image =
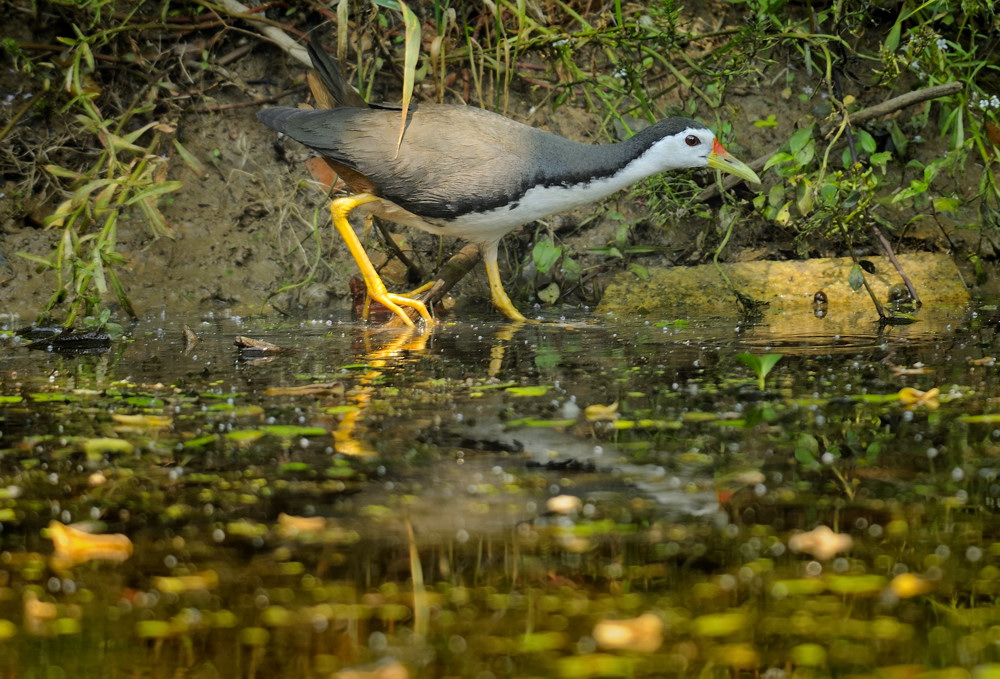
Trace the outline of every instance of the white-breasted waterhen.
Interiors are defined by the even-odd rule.
[[[362,99],[352,92],[335,64],[310,44],[310,54],[315,67],[328,70],[322,76],[337,103],[339,108],[316,110],[274,107],[257,112],[261,122],[320,153],[356,195],[334,199],[330,207],[334,224],[359,267],[371,297],[398,314],[407,325],[414,325],[402,306],[414,308],[429,324],[434,322],[422,301],[388,292],[346,216],[356,209],[432,233],[457,237],[480,245],[493,302],[512,321],[527,320],[514,306],[503,287],[497,261],[498,245],[503,235],[526,223],[601,199],[645,177],[668,170],[709,166],[759,184],[759,178],[751,168],[728,153],[708,128],[693,119],[678,117],[666,118],[620,143],[592,145],[572,141],[478,108],[457,105],[425,104],[411,105],[402,139],[398,146],[401,108],[391,105],[356,105]]]

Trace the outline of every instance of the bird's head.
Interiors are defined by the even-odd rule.
[[[717,139],[713,132],[699,122],[686,118],[669,118],[648,129],[648,134],[657,138],[650,147],[658,147],[660,158],[667,163],[663,169],[676,169],[708,166],[736,176],[754,183],[760,183],[760,178],[750,167],[730,154]]]

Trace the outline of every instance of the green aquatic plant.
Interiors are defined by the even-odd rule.
[[[758,387],[761,391],[765,391],[765,381],[767,376],[776,364],[783,356],[782,354],[767,354],[759,355],[748,353],[736,354],[736,358],[753,371],[757,378]]]

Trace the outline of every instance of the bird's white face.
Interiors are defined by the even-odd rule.
[[[705,128],[689,128],[671,137],[677,148],[676,156],[679,168],[686,167],[702,167],[708,165],[708,159],[713,150],[713,145],[716,139],[714,133]]]
[[[703,167],[709,165],[709,157],[712,153],[715,136],[711,131],[703,127],[688,127],[676,133],[662,137],[651,145],[649,149],[642,158],[656,164],[655,172],[679,169]]]
[[[728,153],[712,132],[705,127],[689,127],[675,134],[663,138],[651,146],[660,162],[660,170],[667,170],[708,166],[737,176],[752,182],[760,183],[760,179],[751,168]]]

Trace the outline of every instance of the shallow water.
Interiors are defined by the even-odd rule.
[[[368,330],[345,319],[307,320],[212,318],[145,320],[106,352],[68,355],[31,349],[8,335],[0,360],[0,669],[29,676],[325,676],[354,667],[380,677],[655,676],[701,673],[912,673],[928,669],[996,671],[1000,544],[996,540],[998,425],[995,311],[965,309],[923,314],[916,324],[826,335],[791,314],[764,326],[727,318],[624,324],[591,316],[572,317],[565,326],[520,326],[463,317],[426,332]],[[127,537],[133,552],[53,548],[51,521]],[[782,353],[763,390],[737,353]],[[232,343],[241,334],[290,349],[270,356],[241,354]],[[323,384],[311,394],[281,390]],[[200,339],[186,347],[185,323]]]

